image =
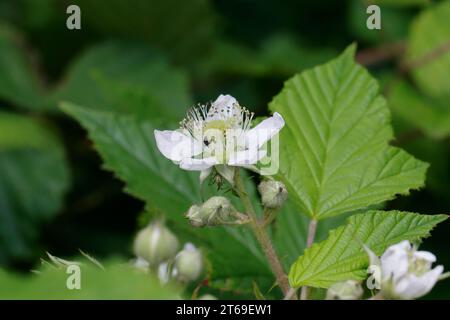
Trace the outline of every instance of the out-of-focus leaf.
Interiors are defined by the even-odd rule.
[[[102,34],[115,37],[120,36],[129,39],[145,40],[152,44],[165,49],[173,57],[182,62],[198,59],[207,52],[215,27],[213,11],[209,1],[203,0],[180,1],[176,0],[130,0],[126,1],[118,0],[75,0],[70,3],[77,4],[82,8],[83,22],[86,27],[97,31]]]
[[[258,50],[251,49],[243,45],[237,43],[222,41],[218,41],[214,46],[210,57],[204,60],[201,65],[205,73],[213,73],[239,75],[244,75],[256,77],[275,76],[289,76],[306,68],[326,61],[335,55],[334,50],[324,48],[322,49],[313,49],[299,44],[291,37],[284,35],[277,35],[269,38],[264,42]]]
[[[308,248],[302,256],[293,264],[289,274],[289,279],[292,286],[297,287],[305,285],[316,287],[326,288],[337,282],[353,279],[362,281],[367,275],[366,270],[369,260],[367,254],[363,248],[363,244],[367,246],[378,255],[382,254],[387,247],[403,240],[416,242],[429,235],[430,231],[439,223],[447,219],[447,215],[422,215],[414,213],[395,211],[370,211],[350,217],[347,224],[332,231],[327,239]]]
[[[263,44],[260,50],[260,59],[267,69],[266,73],[272,75],[289,76],[306,68],[323,63],[335,56],[338,53],[333,49],[325,47],[321,48],[312,48],[305,45],[302,45],[289,36],[283,34],[275,36],[269,37]]]
[[[450,79],[449,75],[450,65],[450,1],[443,1],[420,14],[413,22],[410,32],[408,50],[406,54],[406,62],[411,64],[413,69],[412,74],[415,80],[424,93],[435,96],[444,95],[450,96]]]
[[[30,275],[20,275],[0,270],[0,299],[24,299],[28,300],[67,299],[99,299],[103,300],[114,299],[179,299],[180,297],[178,290],[169,286],[162,286],[156,278],[119,261],[111,261],[105,264],[105,269],[103,270],[89,263],[81,263],[80,270],[81,289],[69,289],[67,286],[68,278],[78,272],[67,273],[65,268],[61,269],[55,268],[49,265],[44,265],[36,274]]]
[[[57,213],[62,204],[64,195],[69,185],[69,174],[63,148],[58,139],[46,128],[30,118],[7,113],[0,113],[0,168],[1,172],[0,179],[0,264],[13,260],[20,260],[29,258],[33,255],[33,250],[37,245],[36,241],[39,235],[39,227]]]
[[[173,120],[182,118],[186,109],[192,102],[189,91],[187,75],[183,72],[170,66],[164,58],[155,51],[145,46],[131,43],[109,42],[91,48],[77,59],[69,69],[65,82],[53,94],[50,100],[53,105],[62,100],[83,105],[92,108],[118,111],[128,113],[140,114],[141,116],[154,117],[162,116]]]
[[[371,3],[369,4],[374,4],[382,6],[402,7],[419,6],[424,6],[429,4],[432,2],[429,0],[373,0],[369,2]],[[358,0],[361,2],[367,5],[368,2],[364,0]]]
[[[399,8],[387,3],[388,1],[379,1],[381,16],[381,29],[368,30],[366,22],[370,15],[366,11],[369,4],[365,1],[361,0],[352,0],[349,6],[349,17],[347,21],[350,31],[358,40],[362,40],[373,45],[389,41],[391,42],[404,39],[408,33],[410,23],[414,16],[413,13],[408,11],[403,8]],[[374,4],[375,1],[371,1],[370,4]],[[389,2],[393,2],[396,0],[393,0]]]
[[[193,228],[183,216],[192,204],[201,203],[200,187],[198,173],[184,171],[162,156],[157,149],[153,133],[154,129],[159,128],[150,120],[139,119],[130,115],[122,115],[92,110],[69,104],[64,104],[63,109],[69,114],[78,120],[88,131],[90,137],[104,160],[106,168],[114,171],[119,178],[126,182],[126,191],[147,203],[150,210],[155,209],[162,211],[169,221],[173,223],[174,230],[189,236],[189,240],[206,248],[213,265],[212,279],[225,279],[229,277],[272,277],[264,257],[250,231],[246,228],[215,227],[211,228]]]
[[[436,195],[440,196],[443,205],[450,204],[449,194],[448,187],[449,189],[448,183],[450,180],[450,149],[446,143],[446,141],[430,141],[429,138],[423,137],[422,138],[414,139],[408,143],[404,143],[404,148],[410,152],[420,157],[430,163],[430,168],[427,174],[427,189],[431,191]]]
[[[390,88],[388,100],[390,107],[393,109],[394,115],[398,115],[418,128],[422,129],[428,136],[435,138],[444,138],[450,134],[450,98],[435,98],[423,95],[416,89],[404,81],[398,81]]]
[[[4,24],[0,24],[0,98],[20,107],[32,110],[37,110],[41,107],[43,102],[38,81],[36,76],[33,72],[29,57],[25,54],[26,49],[21,42],[17,32]]]
[[[389,110],[383,97],[379,95],[378,84],[363,67],[355,63],[354,58],[355,47],[351,46],[341,55],[330,62],[298,74],[286,82],[283,89],[270,104],[270,110],[279,112],[287,122],[280,134],[280,176],[286,184],[291,198],[298,207],[299,212],[319,220],[350,212],[392,199],[398,194],[408,194],[409,190],[421,187],[424,183],[427,164],[416,159],[399,148],[391,147],[388,143],[392,136]]]
[[[439,139],[441,140],[432,139],[427,135],[422,135],[420,130],[412,123],[399,115],[397,116],[394,109],[393,124],[396,135],[399,139],[398,141],[406,151],[425,161],[430,164],[426,180],[426,191],[421,195],[426,195],[428,190],[433,192],[433,199],[435,195],[442,201],[430,200],[434,202],[432,206],[433,210],[443,209],[440,205],[450,204],[450,200],[448,196],[448,183],[450,180],[450,150],[447,139]],[[430,208],[430,204],[420,199],[420,194],[419,198],[413,199],[410,197],[402,199],[400,203],[407,203],[408,207],[415,207],[414,203],[422,204],[424,209]]]

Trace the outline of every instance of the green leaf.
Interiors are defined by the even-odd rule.
[[[37,274],[25,276],[7,272],[0,269],[0,282],[2,285],[0,288],[0,299],[52,300],[57,299],[100,299],[104,300],[115,299],[179,299],[180,295],[175,289],[170,286],[161,286],[159,280],[122,262],[115,261],[111,261],[105,264],[105,269],[103,270],[89,263],[81,263],[80,270],[81,290],[75,289],[69,290],[66,285],[68,278],[73,274],[67,274],[65,269],[58,269],[45,264]]]
[[[192,204],[201,202],[199,178],[198,173],[184,171],[161,155],[157,149],[153,133],[155,128],[168,128],[167,124],[154,125],[152,121],[131,116],[91,110],[67,103],[62,106],[63,110],[75,118],[88,130],[89,134],[105,163],[106,168],[113,171],[122,180],[126,182],[126,191],[147,203],[149,209],[162,211],[173,225],[174,230],[181,234],[188,235],[188,240],[206,247],[213,264],[212,277],[216,279],[223,279],[229,277],[261,276],[272,277],[264,257],[250,231],[245,228],[217,227],[213,228],[193,228],[183,216]]]
[[[257,50],[253,50],[241,44],[227,41],[217,41],[214,46],[209,58],[202,61],[201,67],[205,73],[213,73],[251,76],[256,77],[284,76],[289,76],[304,69],[326,61],[335,55],[335,51],[331,49],[325,48],[320,49],[303,46],[296,42],[294,38],[283,34],[268,37]]]
[[[419,65],[413,68],[412,73],[413,77],[424,93],[431,95],[450,95],[450,79],[448,75],[450,68],[450,22],[448,18],[450,15],[450,1],[443,1],[420,14],[413,23],[410,32],[408,50],[406,54],[406,61],[412,63],[418,63]]]
[[[68,101],[96,109],[101,109],[119,112],[139,114],[146,117],[156,117],[160,116],[177,121],[184,116],[185,111],[192,103],[186,74],[181,70],[171,67],[163,57],[155,51],[146,46],[132,43],[116,42],[107,42],[91,48],[77,59],[70,68],[62,86],[56,90],[49,99],[49,104],[55,104],[60,101]]]
[[[290,284],[294,287],[309,286],[326,288],[337,282],[350,279],[361,280],[367,276],[366,271],[369,261],[366,253],[363,248],[363,244],[367,246],[378,255],[382,254],[387,247],[403,240],[416,242],[427,236],[434,226],[447,219],[447,215],[422,215],[414,213],[395,211],[368,211],[367,213],[354,215],[349,218],[347,224],[331,231],[327,239],[305,250],[304,254],[292,265],[289,275]]]
[[[35,73],[33,73],[31,64],[28,57],[25,54],[25,50],[17,32],[5,25],[0,24],[0,98],[10,102],[20,107],[32,110],[35,110],[42,106],[43,101],[41,96],[40,87]]]
[[[435,98],[423,95],[405,81],[400,81],[391,86],[388,99],[390,107],[393,108],[393,114],[401,117],[416,127],[421,129],[429,136],[433,138],[444,138],[450,134],[450,108],[447,98]]]
[[[23,116],[0,112],[0,166],[2,173],[0,177],[0,264],[16,260],[20,261],[31,258],[39,235],[40,226],[54,216],[62,206],[63,198],[69,186],[69,173],[62,145],[53,133],[38,122]]]
[[[306,71],[288,80],[280,94],[276,96],[270,104],[270,110],[279,112],[285,119],[286,125],[280,133],[280,176],[287,186],[291,197],[297,205],[300,212],[319,220],[364,208],[393,198],[398,194],[408,194],[409,190],[421,187],[424,183],[427,164],[417,160],[402,150],[388,145],[393,136],[390,124],[390,115],[384,98],[379,95],[379,88],[377,83],[364,68],[355,63],[354,58],[355,47],[351,46],[339,57],[324,65]]]

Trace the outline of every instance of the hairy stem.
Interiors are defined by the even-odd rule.
[[[239,169],[236,169],[234,179],[235,185],[234,189],[240,198],[250,219],[250,224],[254,233],[266,256],[279,286],[285,295],[288,293],[290,288],[287,277],[272,244],[272,243],[262,223],[258,218],[246,190],[242,179],[240,175]]]
[[[317,226],[317,220],[313,219],[311,219],[309,224],[308,235],[307,234],[306,248],[308,248],[313,244],[316,232]],[[307,286],[303,286],[301,289],[300,299],[303,300],[307,300],[308,298],[309,289]]]
[[[277,210],[275,209],[268,208],[264,208],[263,221],[263,227],[266,227],[270,225],[274,221],[277,214]]]

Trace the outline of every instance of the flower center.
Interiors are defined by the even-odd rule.
[[[409,270],[410,272],[418,276],[420,276],[424,274],[430,270],[430,262],[424,259],[413,259],[415,260],[410,263]]]
[[[414,250],[411,250],[408,254],[408,263],[409,265],[408,272],[415,274],[416,276],[420,276],[426,273],[430,270],[431,266],[431,262],[425,259],[420,258],[414,256]]]
[[[236,100],[230,96],[220,96],[215,102],[209,105],[200,105],[189,110],[185,119],[180,123],[181,129],[187,131],[195,139],[202,142],[204,146],[202,157],[207,157],[214,156],[221,162],[226,162],[231,153],[244,149],[243,136],[250,129],[252,119],[254,114],[250,112],[245,108],[240,106]],[[227,146],[227,136],[236,138],[232,145]]]

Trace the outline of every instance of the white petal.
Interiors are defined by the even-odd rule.
[[[167,130],[163,131],[155,130],[154,133],[158,149],[165,157],[171,160],[178,162],[182,160],[183,158],[196,156],[202,152],[202,144],[192,138],[177,131],[173,131]]]
[[[394,245],[391,245],[386,251],[386,252],[391,251],[400,251],[411,250],[411,245],[409,241],[408,240],[404,240]]]
[[[237,101],[235,98],[229,95],[220,95],[212,104],[212,105],[208,112],[206,121],[215,120],[225,120],[231,117],[238,115],[241,111],[241,110]]]
[[[250,130],[246,133],[246,142],[248,148],[254,148],[258,149],[262,146],[274,136],[282,129],[285,124],[283,117],[279,113],[275,112],[273,116],[269,118],[264,120],[254,128]]]
[[[363,245],[364,250],[365,250],[369,257],[369,259],[370,265],[377,266],[377,267],[381,267],[381,262],[377,255],[368,247],[365,245]]]
[[[395,245],[389,247],[382,256],[380,260],[381,260],[382,275],[382,281],[386,281],[392,278],[395,281],[401,277],[408,273],[409,263],[408,257],[411,247],[408,241],[403,241]]]
[[[231,108],[234,104],[238,104],[237,100],[232,96],[230,95],[222,95],[222,94],[213,102],[213,106],[220,108],[226,107],[230,107]]]
[[[217,159],[214,157],[210,157],[208,158],[199,159],[189,158],[185,158],[181,160],[180,164],[180,168],[191,171],[203,171],[208,169],[217,164]]]
[[[257,151],[251,150],[243,150],[245,151],[240,151],[233,153],[230,157],[228,161],[228,165],[233,166],[246,166],[251,165],[256,163],[262,158],[266,155],[266,150],[261,150]]]
[[[415,299],[420,297],[428,293],[434,286],[443,270],[443,266],[437,266],[432,270],[419,277],[412,274],[402,278],[401,280],[394,284],[394,289],[396,296],[402,299]]]
[[[196,252],[197,251],[197,247],[192,243],[188,242],[184,245],[183,249],[188,251],[192,251]]]
[[[433,253],[426,251],[416,251],[414,254],[414,258],[424,260],[430,263],[431,264],[435,262],[436,261],[436,257]]]

